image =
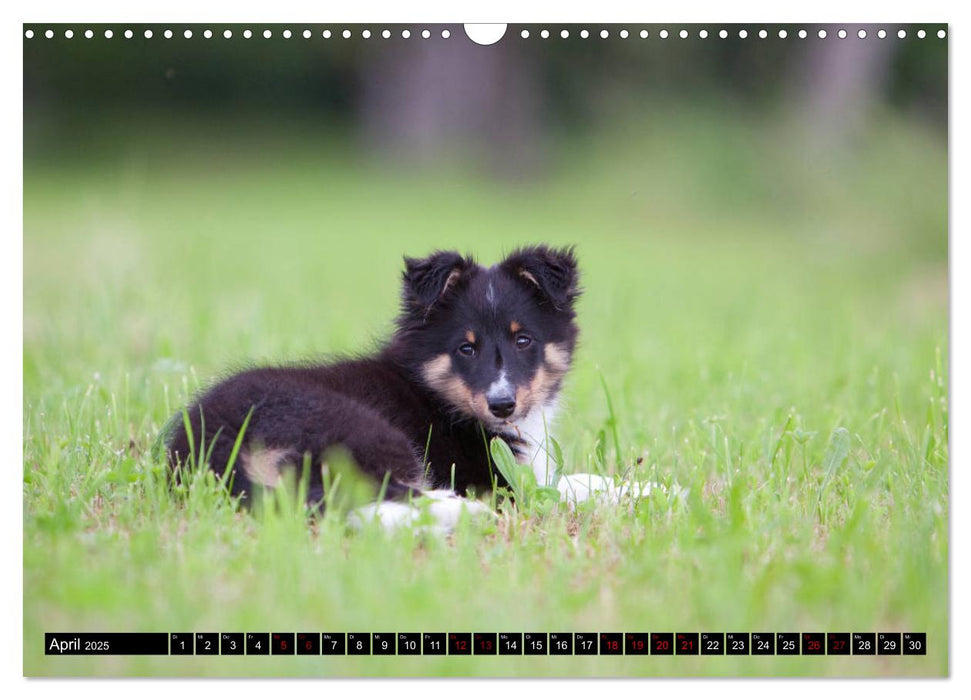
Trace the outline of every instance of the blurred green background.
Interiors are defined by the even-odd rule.
[[[716,25],[661,39],[658,26],[564,27],[512,26],[496,47],[476,47],[458,26],[428,26],[352,26],[285,26],[225,26],[143,25],[70,25],[75,38],[44,38],[42,25],[24,45],[24,150],[25,672],[30,674],[643,675],[939,675],[947,671],[947,40],[894,26],[842,26],[799,40],[795,25],[721,38]],[[449,543],[347,538],[333,526],[317,532],[235,516],[220,499],[185,502],[155,488],[164,469],[147,454],[162,424],[200,387],[239,366],[369,351],[388,334],[396,307],[402,256],[455,247],[489,263],[519,244],[577,244],[586,293],[580,304],[581,342],[558,431],[570,471],[626,472],[690,489],[691,500],[655,499],[628,514],[506,512],[497,532],[461,532]],[[186,659],[49,659],[37,654],[45,630],[270,631],[295,628],[378,631],[443,630],[454,627],[587,631],[681,629],[927,631],[930,655],[897,659],[700,659],[642,664],[630,659],[447,661],[266,659],[266,666]]]

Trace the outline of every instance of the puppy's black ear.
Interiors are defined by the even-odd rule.
[[[421,259],[405,257],[405,270],[403,274],[403,283],[402,300],[406,310],[428,309],[458,284],[464,274],[470,270],[475,264],[471,258],[466,258],[453,251],[437,251],[427,258]]]
[[[571,310],[574,301],[581,293],[577,263],[573,246],[559,249],[545,246],[532,246],[519,249],[508,256],[500,266],[504,271],[535,289],[542,298],[551,303],[558,310]]]

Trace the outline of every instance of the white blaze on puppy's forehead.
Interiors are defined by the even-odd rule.
[[[496,303],[494,286],[492,281],[490,279],[487,289],[486,294],[486,298],[489,303],[495,307]]]

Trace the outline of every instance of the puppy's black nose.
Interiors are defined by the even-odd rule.
[[[500,397],[502,398],[490,399],[488,402],[488,408],[493,415],[499,418],[506,418],[512,415],[515,409],[515,401],[513,397]]]

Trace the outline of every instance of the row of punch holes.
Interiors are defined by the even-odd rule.
[[[730,32],[726,29],[710,32],[706,29],[700,29],[695,36],[700,39],[715,38],[726,39],[733,34],[743,40],[751,35],[747,29]],[[830,36],[825,28],[812,32],[803,29],[790,31],[780,28],[774,35],[783,40],[793,35],[803,40],[813,34],[821,40]],[[350,28],[339,31],[325,29],[320,32],[320,36],[325,39],[340,37],[350,39],[356,34]],[[651,35],[647,29],[635,30],[621,29],[616,31],[616,35],[623,40],[635,35],[647,40]],[[362,38],[367,39],[378,35],[384,39],[390,39],[395,33],[388,28],[374,33],[369,29],[363,29],[356,33]],[[542,39],[559,36],[563,40],[571,37],[571,30],[565,29],[552,33],[547,29],[541,29],[535,35]],[[607,40],[613,34],[607,28],[594,33],[587,29],[581,29],[575,33],[583,40],[596,35]],[[673,34],[666,29],[657,31],[657,38],[664,39],[677,35],[680,39],[687,39],[693,35],[685,28]],[[308,40],[315,35],[310,29],[295,32],[285,28],[279,34],[286,40],[298,34]],[[198,32],[204,39],[210,39],[220,34],[209,29]],[[172,29],[164,29],[159,34],[167,40],[176,36]],[[851,35],[845,28],[834,31],[837,38],[844,39]],[[761,29],[753,35],[765,40],[771,34],[765,29]],[[232,39],[235,35],[232,29],[226,29],[221,32],[223,39]],[[246,40],[254,36],[253,30],[245,29],[238,34]],[[881,40],[889,35],[886,29],[879,29],[873,34]],[[155,38],[155,32],[151,29],[145,29],[141,35],[146,39]],[[417,33],[424,39],[432,38],[432,30],[424,29]],[[87,39],[94,39],[95,30],[87,29],[80,35]],[[132,39],[136,34],[131,28],[121,32],[125,39]],[[41,34],[49,40],[56,36],[54,29],[47,29]],[[275,35],[271,29],[264,29],[261,34],[264,39],[270,39]],[[404,29],[399,32],[402,39],[412,38],[412,30]],[[860,39],[866,39],[869,35],[866,29],[859,29],[855,35]],[[70,39],[76,35],[72,29],[64,29],[62,37]],[[449,39],[451,35],[450,29],[441,29],[440,33],[441,39]],[[182,33],[183,38],[190,39],[196,34],[190,29],[185,29]],[[533,36],[527,28],[520,31],[521,39],[528,39]],[[106,40],[115,37],[114,30],[105,29],[103,35]],[[900,29],[896,33],[897,38],[904,39],[909,35],[906,29]],[[25,38],[31,39],[38,35],[33,29],[26,29]],[[916,31],[917,38],[924,39],[928,34],[926,30],[920,29]],[[948,34],[943,28],[936,32],[938,39],[944,39]]]

